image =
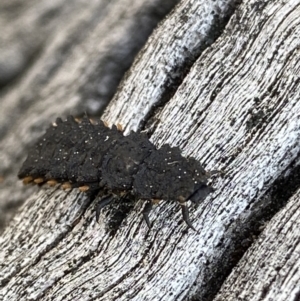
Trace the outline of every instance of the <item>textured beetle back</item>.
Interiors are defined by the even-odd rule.
[[[126,137],[114,126],[110,129],[101,122],[93,125],[86,116],[80,123],[70,115],[65,122],[58,118],[54,123],[30,150],[28,155],[18,175],[26,183],[32,182],[39,184],[46,182],[51,186],[61,182],[64,189],[78,187],[82,191],[103,189],[107,194],[116,195],[122,195],[129,193],[137,198],[154,200],[158,199],[173,200],[179,201],[183,207],[184,219],[191,228],[186,207],[184,202],[189,199],[195,202],[197,197],[203,198],[211,191],[207,185],[207,174],[199,162],[193,158],[186,158],[182,156],[179,148],[173,148],[167,144],[158,149],[150,142],[146,135],[138,132],[132,132]],[[147,215],[150,210],[147,206]]]

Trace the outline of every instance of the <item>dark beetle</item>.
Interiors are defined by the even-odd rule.
[[[96,211],[96,217],[98,221],[101,209],[119,196],[126,194],[135,199],[143,199],[148,200],[143,212],[146,223],[150,228],[150,222],[148,216],[153,204],[161,199],[178,201],[182,208],[183,218],[189,227],[195,230],[190,221],[186,201],[190,200],[197,203],[204,199],[213,189],[207,185],[208,175],[198,161],[193,158],[186,158],[181,155],[180,149],[176,147],[172,148],[167,144],[158,149],[151,143],[145,134],[132,132],[126,137],[114,126],[110,129],[104,123],[92,124],[86,116],[80,123],[70,116],[63,122],[59,117],[55,122],[39,140],[31,150],[18,175],[25,184],[32,182],[38,184],[46,182],[51,186],[61,182],[64,189],[79,187],[81,191],[91,191],[103,189],[106,195],[99,201]]]

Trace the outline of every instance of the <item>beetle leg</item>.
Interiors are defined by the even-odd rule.
[[[97,204],[96,209],[96,221],[98,222],[100,215],[101,210],[106,206],[111,203],[114,199],[114,196],[113,195],[109,195],[107,196],[106,196],[101,199],[100,200]]]
[[[143,210],[143,216],[146,223],[149,229],[151,228],[151,224],[149,218],[149,214],[153,208],[153,203],[152,201],[148,201],[145,206]]]
[[[197,231],[193,226],[190,220],[189,216],[189,212],[188,207],[186,203],[187,202],[179,202],[181,206],[182,210],[183,220],[185,221],[189,228],[190,228],[197,232]]]

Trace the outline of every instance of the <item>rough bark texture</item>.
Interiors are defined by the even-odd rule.
[[[127,132],[131,129],[146,129],[157,146],[167,143],[180,146],[186,156],[194,156],[210,170],[221,170],[211,179],[215,191],[197,208],[191,208],[191,219],[198,232],[187,231],[177,204],[171,201],[162,201],[150,216],[155,225],[149,230],[140,216],[145,202],[138,201],[130,211],[120,200],[103,210],[99,225],[94,220],[94,200],[77,191],[65,192],[58,188],[48,189],[44,186],[31,195],[0,238],[0,297],[7,300],[214,300],[299,300],[300,292],[299,252],[300,122],[300,62],[299,58],[300,0],[272,1],[245,0],[232,15],[226,27],[216,40],[218,33],[232,12],[236,1],[186,1],[181,2],[154,32],[137,58],[102,117],[111,123],[121,123]],[[27,132],[18,133],[27,146],[37,137],[32,128]],[[22,149],[16,157],[15,150],[8,155],[10,164],[23,158]],[[29,122],[32,117],[28,112],[23,121]],[[15,132],[27,123],[18,123]],[[50,94],[42,100],[46,107]],[[15,141],[18,148],[23,142]]]
[[[300,191],[298,190],[288,203],[269,223],[253,245],[244,255],[242,259],[225,282],[214,301],[229,300],[241,300],[245,301],[250,300],[287,300],[294,301],[299,300],[300,296],[299,279],[300,259],[300,203]]]

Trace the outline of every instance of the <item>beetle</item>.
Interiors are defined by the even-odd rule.
[[[92,123],[86,116],[80,121],[69,115],[64,122],[60,117],[48,128],[46,132],[29,151],[29,153],[18,174],[23,183],[43,184],[47,182],[50,187],[60,183],[63,189],[79,188],[82,192],[103,190],[105,196],[101,198],[96,207],[96,218],[98,222],[101,209],[112,202],[117,198],[125,194],[134,200],[141,199],[147,201],[143,211],[144,218],[149,228],[151,225],[149,217],[153,204],[162,199],[177,201],[182,209],[183,219],[189,227],[196,231],[190,220],[187,201],[198,203],[206,197],[213,189],[207,184],[208,174],[196,159],[183,157],[179,148],[165,144],[158,150],[143,132],[132,132],[126,136],[122,134],[120,127],[114,126],[110,129],[104,122]]]

